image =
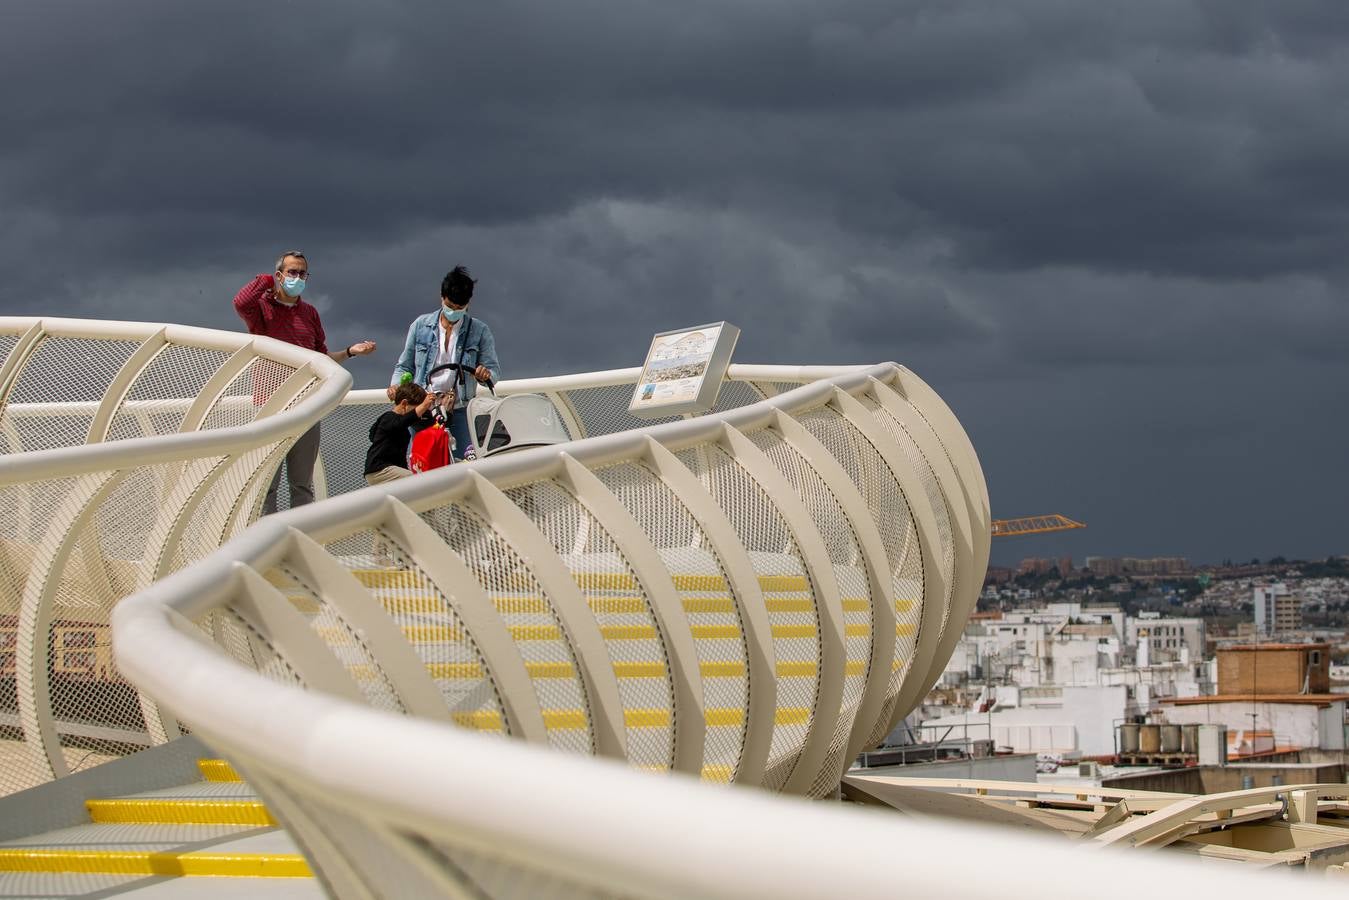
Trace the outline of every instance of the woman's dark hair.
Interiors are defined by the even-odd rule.
[[[443,279],[441,289],[441,297],[458,305],[468,304],[472,297],[476,280],[470,277],[468,270],[462,266],[456,266]]]

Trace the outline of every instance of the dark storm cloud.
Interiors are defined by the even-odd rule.
[[[434,307],[440,275],[460,261],[482,278],[475,311],[494,322],[510,376],[635,364],[650,332],[725,317],[743,327],[739,359],[790,363],[900,359],[928,379],[954,406],[977,441],[1000,515],[1058,510],[1090,521],[1090,532],[1065,537],[1067,553],[1179,552],[1202,558],[1346,551],[1330,510],[1349,504],[1349,489],[1330,455],[1346,443],[1345,417],[1325,415],[1348,370],[1345,242],[1349,211],[1349,7],[1319,3],[1144,0],[1124,6],[1039,0],[634,3],[509,0],[495,4],[246,2],[206,5],[144,0],[18,0],[0,6],[0,308],[7,312],[163,319],[237,328],[227,297],[286,245],[311,253],[312,293],[335,344],[367,335],[382,343],[380,357],[352,364],[361,385],[381,383],[411,316]]]

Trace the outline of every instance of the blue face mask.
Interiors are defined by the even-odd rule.
[[[443,313],[447,321],[451,323],[455,323],[461,320],[467,311],[463,309],[451,309],[448,305],[442,304]]]
[[[285,293],[290,297],[297,298],[301,295],[307,282],[303,279],[297,277],[287,276],[283,280],[283,285]]]

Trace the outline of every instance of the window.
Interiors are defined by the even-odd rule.
[[[1313,667],[1318,667],[1321,663],[1321,654],[1319,650],[1312,650],[1309,655],[1309,665]]]

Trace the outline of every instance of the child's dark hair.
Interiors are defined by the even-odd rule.
[[[394,400],[395,405],[406,402],[413,406],[421,405],[426,396],[426,391],[419,385],[413,382],[409,382],[400,385],[395,389]]]
[[[472,298],[476,279],[471,278],[467,269],[462,266],[457,266],[443,278],[441,289],[441,297],[458,305],[467,304]]]

